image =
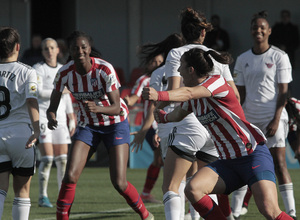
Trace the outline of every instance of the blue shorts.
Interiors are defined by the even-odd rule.
[[[146,134],[146,137],[145,138],[148,143],[153,151],[156,149],[158,148],[154,146],[153,142],[153,138],[155,134],[155,130],[151,127]]]
[[[128,145],[130,142],[130,133],[128,120],[127,119],[122,122],[107,126],[99,126],[87,125],[84,127],[80,127],[78,126],[76,131],[73,137],[73,141],[78,140],[82,141],[96,150],[96,149],[102,140],[103,142],[108,151],[110,147],[119,145],[127,143]]]
[[[247,184],[249,187],[256,182],[262,180],[268,180],[272,181],[276,184],[276,179],[275,174],[273,160],[268,148],[266,145],[257,145],[256,149],[252,154],[238,158],[234,159],[224,160],[218,160],[206,166],[210,168],[216,172],[224,181],[226,185],[226,189],[224,194],[229,194],[239,188]]]

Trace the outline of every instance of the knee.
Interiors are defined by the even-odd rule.
[[[67,170],[65,173],[65,175],[63,179],[63,182],[68,183],[76,184],[78,181],[79,177],[76,172],[77,171]]]
[[[128,185],[126,180],[116,179],[118,180],[111,180],[112,183],[115,189],[119,192],[124,192],[126,189]]]

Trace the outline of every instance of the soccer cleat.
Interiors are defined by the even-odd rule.
[[[154,215],[153,214],[149,212],[149,214],[147,218],[144,220],[154,220]]]
[[[248,207],[247,206],[243,206],[241,210],[240,216],[241,215],[245,215],[248,211]]]
[[[45,207],[52,208],[53,206],[49,200],[48,197],[44,196],[41,198],[39,198],[39,202],[38,203],[39,207]]]
[[[141,194],[140,196],[143,202],[146,203],[163,203],[160,201],[155,199],[151,194],[147,195],[145,195]]]

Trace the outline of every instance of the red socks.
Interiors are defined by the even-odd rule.
[[[128,204],[132,207],[132,209],[140,215],[142,219],[146,219],[148,217],[149,213],[145,206],[136,189],[131,183],[127,181],[128,185],[125,191],[120,193],[126,200]]]
[[[279,216],[277,216],[275,220],[293,220],[293,218],[285,213],[285,212],[282,211]]]
[[[206,220],[217,220],[215,219],[222,220],[226,220],[226,218],[222,212],[219,206],[215,204],[213,200],[207,195],[206,195],[197,202],[193,204],[193,207],[199,212],[200,216],[204,218]]]
[[[252,192],[249,188],[248,186],[247,192],[244,198],[243,205],[243,206],[248,207],[249,201],[252,195]]]
[[[62,182],[62,183],[59,195],[57,202],[57,210],[56,212],[57,220],[69,220],[70,211],[73,201],[74,201],[76,184],[66,183]]]
[[[146,181],[144,186],[143,193],[150,193],[154,186],[156,182],[159,175],[160,169],[160,167],[153,166],[152,164],[151,164],[148,169],[147,174]]]
[[[231,207],[230,207],[228,195],[222,194],[217,194],[218,202],[218,204],[221,210],[226,217],[228,217],[230,215],[231,211]]]

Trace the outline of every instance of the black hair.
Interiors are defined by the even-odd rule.
[[[212,24],[207,22],[205,15],[202,13],[200,13],[191,8],[185,8],[181,13],[181,31],[183,35],[187,42],[190,42],[199,39],[202,30],[204,29],[208,32],[212,30]]]
[[[87,39],[91,47],[93,46],[93,41],[92,37],[87,34],[84,32],[76,30],[77,31],[73,31],[67,38],[67,42],[69,50],[71,45],[77,38],[82,37],[83,37]]]
[[[0,57],[1,59],[10,57],[12,55],[14,48],[17,43],[20,44],[21,38],[20,40],[20,36],[17,30],[11,27],[0,27]]]
[[[268,13],[265,9],[264,11],[259,12],[253,15],[253,17],[251,21],[251,25],[259,19],[261,18],[264,19],[269,23],[268,18]]]
[[[184,45],[185,43],[184,39],[183,38],[180,34],[175,33],[170,35],[167,38],[162,41],[158,43],[150,43],[143,45],[139,48],[139,54],[141,61],[141,66],[145,66],[146,65],[154,58],[159,55],[162,55],[164,59],[162,63],[161,62],[161,66],[165,64],[165,61],[168,54],[171,49],[179,47]]]
[[[199,48],[193,48],[183,54],[183,58],[186,62],[188,66],[189,67],[193,67],[199,77],[208,75],[213,69],[214,64],[211,58],[212,57],[217,61],[223,64],[230,64],[233,60],[230,54],[226,52],[223,53],[219,53],[213,50],[211,50],[205,51]]]

